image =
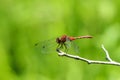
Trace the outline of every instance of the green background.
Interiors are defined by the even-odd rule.
[[[120,80],[120,66],[104,65],[97,65],[93,64],[89,65],[84,62],[64,57],[59,57],[54,48],[50,54],[43,54],[40,52],[36,51],[34,44],[40,41],[40,44],[48,42],[49,45],[53,45],[46,40],[52,39],[55,44],[55,38],[65,34],[72,36],[91,35],[95,38],[91,39],[84,39],[75,41],[80,48],[80,54],[75,54],[89,59],[98,60],[105,60],[105,54],[101,48],[101,44],[104,44],[105,47],[109,52],[113,60],[120,62],[120,41],[119,43],[120,37],[120,0],[0,0],[0,80]],[[51,50],[53,47],[49,47]],[[75,52],[70,52],[73,53]]]

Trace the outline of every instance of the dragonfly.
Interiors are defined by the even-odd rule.
[[[92,38],[93,38],[93,37],[89,35],[81,36],[74,37],[74,36],[63,35],[60,37],[58,37],[54,40],[53,40],[49,41],[51,40],[43,42],[39,43],[39,42],[35,44],[35,45],[41,52],[46,53],[46,51],[47,51],[53,48],[53,47],[50,47],[55,44],[52,44],[53,42],[57,44],[56,47],[57,48],[54,48],[54,50],[57,49],[55,50],[60,49],[60,50],[63,49],[66,53],[71,45],[71,42],[78,39]],[[56,41],[55,42],[55,40],[56,40]],[[40,48],[41,49],[39,49],[39,48]]]

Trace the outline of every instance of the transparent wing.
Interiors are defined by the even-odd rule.
[[[35,44],[35,50],[39,53],[46,54],[51,53],[56,51],[56,48],[57,44],[55,40],[56,39],[51,39],[53,40],[49,40],[38,42]]]
[[[67,51],[71,53],[71,52],[74,53],[78,53],[76,54],[80,53],[79,46],[73,41],[67,40],[65,43],[66,46],[68,50]]]
[[[79,54],[80,52],[80,48],[74,40],[71,44],[73,49],[75,53]]]

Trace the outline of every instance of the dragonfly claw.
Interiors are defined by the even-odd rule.
[[[61,53],[60,49],[58,48],[55,50],[59,53]]]
[[[59,56],[62,56],[66,54],[67,53],[62,52],[58,47],[56,50],[57,51]]]

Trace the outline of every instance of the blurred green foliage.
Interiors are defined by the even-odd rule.
[[[90,59],[101,60],[105,60],[105,55],[101,48],[101,44],[104,44],[106,48],[109,52],[111,57],[115,60],[120,62],[120,42],[119,44],[120,36],[120,1],[118,0],[0,0],[0,80],[120,80],[119,71],[120,73],[120,68],[115,66],[103,65],[89,65],[83,62],[70,59],[63,57],[59,57],[54,49],[50,52],[48,52],[52,54],[42,54],[36,51],[34,44],[40,41],[42,43],[47,40],[53,39],[55,43],[55,38],[65,34],[72,36],[91,35],[95,38],[87,40],[85,39],[75,41],[80,48],[80,56]],[[51,45],[53,44],[48,44]]]

